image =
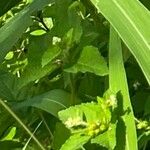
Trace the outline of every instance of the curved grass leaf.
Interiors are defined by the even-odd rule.
[[[92,46],[88,46],[84,47],[81,53],[80,57],[77,62],[76,64],[69,68],[65,69],[66,73],[67,72],[75,73],[80,72],[84,73],[87,72],[93,73],[100,76],[103,76],[108,74],[108,70],[106,61],[104,59],[100,54],[97,48]]]
[[[149,84],[150,84],[150,34],[149,30],[150,22],[150,12],[137,0],[101,0],[103,1],[95,0],[91,0],[91,1],[97,8],[106,18],[111,24],[125,43],[127,45],[131,52],[134,56],[139,64]]]
[[[31,82],[37,80],[41,78],[47,74],[51,72],[56,68],[57,68],[57,65],[53,64],[49,65],[49,64],[42,67],[41,61],[42,63],[42,57],[45,52],[50,48],[51,35],[48,33],[45,34],[40,36],[32,36],[29,40],[30,44],[29,45],[29,50],[27,55],[28,59],[28,63],[24,70],[21,74],[21,76],[18,80],[18,88],[21,88]],[[54,54],[55,56],[55,53],[51,53]],[[50,61],[50,58],[49,59]]]
[[[111,28],[110,35],[109,60],[109,82],[110,90],[115,92],[116,93],[118,92],[116,91],[121,91],[122,96],[123,100],[123,110],[126,111],[126,112],[123,117],[125,122],[126,130],[126,146],[125,144],[126,150],[137,150],[137,140],[135,124],[134,120],[134,116],[130,100],[129,95],[127,81],[124,67],[123,62],[122,54],[121,41],[118,35],[112,27]],[[120,136],[124,136],[121,133],[120,131]],[[122,108],[117,108],[120,109]],[[124,143],[123,140],[122,142]]]
[[[27,28],[29,26],[32,24],[32,20],[30,16],[32,13],[43,8],[46,4],[50,3],[53,0],[34,0],[33,2],[26,7],[1,28],[0,29],[0,62],[2,62],[5,56],[14,44],[15,44],[22,34]]]
[[[56,117],[57,117],[58,111],[59,111],[68,107],[69,107],[70,97],[71,97],[70,94],[64,91],[59,89],[55,89],[55,90],[50,91],[46,93],[36,96],[25,101],[18,104],[15,108],[29,107],[30,106],[38,108],[48,112],[49,113],[50,113]]]

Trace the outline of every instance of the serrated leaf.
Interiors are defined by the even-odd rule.
[[[99,49],[93,46],[87,46],[85,47],[84,47],[81,53],[80,57],[77,62],[76,64],[69,68],[66,68],[65,71],[67,72],[74,73],[81,72],[83,73],[88,72],[93,73],[100,76],[103,76],[108,74],[108,70],[106,61],[104,59],[100,54],[98,50]]]
[[[91,1],[97,8],[106,18],[114,28],[128,47],[131,52],[134,56],[136,60],[139,64],[149,84],[150,84],[150,66],[149,68],[150,62],[150,34],[149,30],[150,22],[150,12],[137,0],[105,0],[101,1],[97,0],[91,0]]]
[[[116,124],[112,124],[108,127],[110,128],[105,132],[97,136],[91,140],[91,143],[99,144],[100,145],[107,148],[109,150],[114,150],[114,148],[116,144]]]
[[[58,89],[53,89],[55,90],[50,91],[34,97],[24,101],[25,102],[18,103],[17,106],[14,107],[17,109],[19,109],[23,107],[28,107],[30,106],[38,108],[48,112],[49,113],[50,113],[56,117],[58,117],[58,112],[63,109],[67,109],[65,108],[69,107],[70,98],[70,94],[62,90]]]
[[[74,134],[76,135],[73,135],[64,143],[60,149],[61,150],[77,150],[81,148],[85,143],[87,143],[90,138],[90,136],[83,136],[79,134]]]
[[[90,123],[88,124],[94,123],[107,124],[105,125],[109,124],[110,120],[111,120],[111,116],[109,108],[104,108],[104,107],[99,105],[96,103],[84,103],[86,104],[82,104],[70,107],[70,108],[63,110],[58,113],[59,117],[65,125],[69,127],[80,126],[80,122],[82,127],[82,123]]]

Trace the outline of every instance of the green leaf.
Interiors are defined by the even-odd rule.
[[[122,55],[121,41],[119,37],[112,27],[111,28],[110,32],[110,36],[109,55],[109,82],[110,90],[115,92],[116,93],[119,91],[121,91],[122,96],[123,100],[122,100],[123,105],[123,110],[128,112],[129,113],[125,113],[123,117],[124,117],[125,124],[126,128],[126,150],[137,150],[137,141],[136,130],[135,125],[133,112],[129,96],[127,81],[124,67]],[[118,109],[122,109],[122,108],[118,108]],[[120,136],[124,136],[122,135],[120,134]],[[121,107],[120,105],[119,107]]]
[[[80,24],[81,22],[81,16],[77,14],[80,12],[76,11],[80,8],[81,3],[77,1],[76,1],[72,3],[72,0],[55,0],[55,4],[54,5],[55,15],[51,17],[53,17],[55,19],[54,26],[52,29],[53,33],[59,37],[63,37],[72,27],[73,29],[74,35],[72,40],[75,40],[73,41],[78,42],[82,33],[82,29]]]
[[[97,136],[91,140],[91,143],[99,144],[100,145],[107,148],[109,150],[114,150],[114,148],[116,144],[116,124],[112,124],[108,127],[110,128],[105,132]]]
[[[30,41],[28,55],[27,54],[28,60],[28,64],[24,70],[21,75],[21,77],[18,81],[18,88],[20,88],[31,82],[39,79],[46,75],[52,71],[56,68],[58,67],[54,64],[49,65],[49,64],[42,67],[42,57],[46,51],[50,51],[48,50],[51,44],[51,35],[47,33],[48,34],[46,34],[39,36],[32,36],[29,41]],[[44,63],[46,63],[45,61]]]
[[[31,35],[35,36],[39,36],[45,34],[47,32],[45,30],[39,29],[40,30],[36,30],[30,33]]]
[[[150,14],[148,10],[137,0],[105,0],[101,1],[97,0],[91,0],[91,1],[97,8],[106,18],[111,24],[125,43],[128,47],[135,58],[136,60],[139,64],[148,82],[150,85],[150,66],[149,68],[150,62],[150,34],[149,30],[150,22]]]
[[[58,116],[58,111],[59,111],[68,107],[69,107],[70,99],[70,94],[64,91],[59,89],[55,89],[55,90],[50,91],[40,95],[34,97],[24,101],[25,102],[18,103],[16,107],[15,108],[29,107],[30,106],[38,108],[48,112],[49,113],[50,113],[56,117],[58,117],[57,114]]]
[[[48,48],[44,53],[42,57],[42,67],[44,67],[46,65],[58,56],[61,52],[60,48],[57,46],[52,46]]]
[[[65,125],[59,122],[56,124],[56,125],[54,133],[54,136],[53,149],[58,150],[59,150],[61,146],[65,143],[65,141],[69,138],[70,134],[69,130],[64,126]]]
[[[2,27],[0,29],[0,36],[1,34],[0,43],[0,48],[1,46],[0,55],[0,62],[2,62],[5,56],[9,51],[11,48],[18,40],[22,34],[27,28],[29,26],[32,24],[32,20],[30,16],[32,13],[43,8],[46,4],[50,3],[53,0],[34,0],[33,2],[26,7],[20,12],[15,16],[7,23]]]
[[[6,111],[1,108],[0,115],[0,137],[3,138],[4,134],[8,129],[10,127],[11,127],[14,122],[14,121],[10,114]]]
[[[79,134],[74,134],[76,135],[73,135],[64,143],[60,149],[61,150],[77,150],[81,148],[85,143],[87,143],[90,138],[90,136],[83,136]]]
[[[93,123],[98,124],[96,123],[104,124],[108,125],[111,119],[110,109],[109,111],[109,109],[104,107],[104,106],[99,104],[99,105],[93,102],[93,103],[84,103],[79,105],[73,106],[67,109],[63,110],[58,113],[59,117],[62,121],[68,128],[72,128],[73,127],[82,125],[86,127],[86,123],[90,124]]]
[[[14,140],[13,139],[16,133],[16,127],[12,127],[7,135],[3,138],[2,138],[1,142],[2,141]]]
[[[17,91],[15,89],[16,84],[16,80],[17,78],[10,73],[6,72],[0,71],[0,98],[5,99],[8,101],[10,101],[15,100],[15,96],[17,93]]]
[[[81,53],[80,57],[77,62],[76,64],[69,68],[66,68],[65,71],[68,72],[75,73],[80,72],[84,73],[86,72],[90,72],[100,76],[103,76],[108,74],[108,70],[106,61],[104,59],[100,54],[97,48],[92,46],[88,46],[84,47]]]

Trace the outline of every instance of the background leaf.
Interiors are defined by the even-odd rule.
[[[97,48],[92,46],[88,46],[84,47],[76,64],[69,68],[65,69],[66,72],[76,73],[79,72],[85,73],[86,72],[90,72],[100,76],[103,76],[108,74],[108,70],[106,62],[102,56],[100,54]]]
[[[40,95],[36,96],[25,101],[17,104],[19,105],[16,107],[15,108],[29,107],[30,106],[38,108],[48,112],[49,113],[50,113],[56,117],[57,117],[58,113],[57,115],[58,111],[59,111],[68,107],[69,106],[70,96],[71,98],[70,94],[64,91],[59,89],[55,89],[55,90],[50,91],[46,93],[44,93]]]
[[[29,48],[27,56],[28,60],[28,63],[26,67],[23,72],[22,71],[21,77],[18,81],[18,88],[20,88],[31,82],[39,79],[46,75],[52,71],[56,68],[57,68],[57,66],[53,64],[42,67],[42,61],[44,53],[51,47],[51,35],[47,33],[48,34],[46,34],[39,36],[31,36],[29,40],[30,44],[29,43]]]

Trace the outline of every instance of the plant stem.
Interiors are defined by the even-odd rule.
[[[53,137],[54,138],[52,133],[49,127],[48,126],[48,125],[42,113],[39,112],[41,119],[42,119],[45,126],[50,136],[52,141],[53,141]]]
[[[43,122],[42,120],[35,129],[32,134],[32,136],[30,136],[30,137],[22,149],[22,150],[26,150],[27,147],[29,143],[33,137],[35,133],[41,125]]]
[[[76,95],[75,92],[76,94],[75,90],[74,77],[71,73],[70,76],[70,81],[71,95],[71,104],[74,105],[75,103],[75,99]]]
[[[21,120],[9,107],[6,103],[5,105],[5,101],[4,103],[3,100],[0,99],[0,104],[11,114],[14,118],[24,129],[33,139],[41,149],[42,150],[46,150],[39,141],[32,133],[28,128]]]

